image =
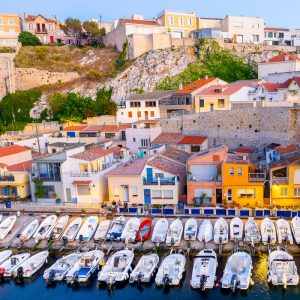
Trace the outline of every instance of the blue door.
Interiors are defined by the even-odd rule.
[[[74,138],[75,136],[75,132],[67,132],[67,137],[69,137]]]
[[[147,181],[149,182],[153,182],[153,169],[152,168],[148,168],[146,169],[147,175]]]
[[[151,204],[151,193],[150,189],[144,189],[144,203],[147,204]]]
[[[139,151],[139,157],[140,159],[144,158],[144,152],[141,148]]]

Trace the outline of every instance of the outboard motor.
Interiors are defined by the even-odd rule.
[[[49,272],[48,279],[47,278],[46,282],[48,285],[53,283],[55,278],[55,272],[56,271],[52,270]]]
[[[73,285],[77,284],[79,276],[78,272],[76,271],[73,276],[72,278],[71,285]]]
[[[49,240],[53,240],[55,235],[56,234],[52,231],[50,235]]]
[[[233,293],[235,292],[237,287],[239,283],[239,282],[238,278],[236,274],[234,274],[231,279],[231,284]]]
[[[65,236],[64,235],[62,239],[64,244],[65,245],[66,245],[68,241],[67,237]]]
[[[141,283],[141,281],[144,276],[141,272],[140,272],[137,277],[137,284],[140,285]]]
[[[162,279],[162,284],[165,289],[168,284],[169,286],[170,281],[171,282],[170,278],[168,274],[164,274],[163,278]]]
[[[16,279],[20,280],[24,280],[23,279],[24,272],[23,267],[19,267],[17,270],[17,274]]]
[[[174,246],[175,242],[174,238],[172,236],[171,241],[171,246]]]
[[[267,242],[269,245],[271,242],[271,235],[268,235]]]
[[[203,290],[205,290],[205,285],[207,281],[207,276],[206,275],[202,275],[200,278],[200,288]]]
[[[83,240],[83,235],[81,235],[83,234],[79,235],[79,242],[81,243]]]

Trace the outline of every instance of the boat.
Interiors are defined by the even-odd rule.
[[[237,251],[230,256],[227,261],[223,276],[221,280],[222,284],[222,288],[227,289],[229,288],[233,290],[233,292],[237,289],[243,290],[247,290],[252,282],[251,275],[252,277],[252,261],[251,257],[247,252],[243,251]]]
[[[43,220],[40,225],[36,231],[33,236],[36,240],[44,239],[46,238],[48,233],[54,226],[57,220],[57,216],[55,215],[50,215]]]
[[[0,227],[0,240],[2,240],[9,234],[13,227],[16,221],[17,217],[15,216],[9,216],[1,222]]]
[[[141,257],[138,263],[130,275],[130,280],[129,278],[130,283],[138,282],[139,283],[149,283],[153,277],[157,269],[159,261],[159,256],[156,254],[151,254],[153,253],[146,255],[145,255]]]
[[[217,256],[214,250],[210,249],[202,249],[196,256],[194,260],[192,275],[190,282],[192,288],[205,290],[206,289],[212,289],[214,286],[216,275],[217,266],[218,266]]]
[[[145,218],[141,223],[136,236],[136,241],[139,242],[144,242],[148,240],[150,238],[152,225],[152,219],[150,218]]]
[[[77,218],[76,218],[70,223],[65,231],[62,236],[61,239],[67,241],[74,241],[75,238],[79,230],[82,223],[82,219],[83,218],[79,217]]]
[[[65,277],[67,273],[73,266],[81,257],[84,254],[80,253],[71,253],[58,259],[52,266],[44,271],[43,277],[46,283],[51,283],[55,281],[62,281]]]
[[[214,243],[217,244],[221,245],[227,243],[228,241],[228,225],[225,219],[221,217],[219,218],[218,218],[214,225]]]
[[[169,223],[167,219],[165,218],[161,218],[163,219],[159,219],[154,226],[154,227],[151,239],[152,242],[157,244],[164,243],[166,239],[166,236],[168,231]]]
[[[180,219],[176,218],[170,225],[167,233],[166,240],[166,245],[173,246],[179,246],[183,232],[183,225]]]
[[[264,245],[271,244],[269,245],[274,245],[276,242],[276,231],[274,223],[267,217],[262,220],[260,228],[261,230],[261,236],[262,242]]]
[[[103,251],[97,250],[92,250],[94,251],[89,251],[84,253],[80,258],[68,271],[66,275],[67,284],[68,283],[72,284],[76,283],[80,283],[87,282],[93,274],[94,272],[98,270],[99,266],[99,265],[103,263],[104,255]]]
[[[249,217],[245,225],[245,236],[244,240],[245,242],[250,244],[253,246],[258,243],[260,242],[261,237],[258,226],[253,217]]]
[[[24,229],[20,235],[19,239],[23,242],[29,240],[33,235],[36,231],[39,226],[39,222],[38,219],[35,219]]]
[[[242,240],[243,236],[243,223],[241,219],[237,217],[234,217],[230,222],[230,240],[235,241],[237,241]]]
[[[3,217],[0,213],[0,223],[2,221]]]
[[[186,259],[184,255],[180,254],[171,254],[166,257],[162,262],[158,270],[155,280],[157,286],[164,286],[162,287],[179,285],[183,277],[185,270]]]
[[[10,250],[3,250],[5,251],[1,251],[0,254],[0,264],[1,264],[5,261],[12,255],[12,251]]]
[[[190,218],[186,221],[184,229],[184,239],[188,241],[196,240],[197,236],[198,225],[196,219],[192,218]]]
[[[32,256],[19,265],[18,268],[13,269],[12,276],[15,278],[21,279],[24,278],[28,278],[34,275],[37,271],[41,269],[41,268],[47,260],[49,253],[48,251],[42,251]]]
[[[127,242],[134,242],[136,238],[136,237],[140,224],[141,223],[139,218],[135,217],[134,217],[132,218],[131,218],[127,221],[123,231],[121,235],[121,240],[123,240]]]
[[[209,219],[205,219],[200,225],[197,238],[200,242],[204,242],[206,243],[210,242],[213,238],[213,226],[210,220]]]
[[[284,251],[278,250],[274,250],[276,251],[271,252],[269,256],[268,263],[268,282],[274,284],[272,285],[277,286],[281,285],[285,288],[288,286],[294,286],[298,285],[299,281],[299,276],[297,272],[297,267],[293,258],[290,254]]]
[[[98,274],[98,284],[105,283],[110,286],[114,285],[116,283],[121,283],[125,281],[129,278],[129,274],[131,271],[131,265],[133,261],[134,257],[133,251],[126,249],[118,251],[110,256],[108,260],[101,270]]]
[[[109,229],[111,224],[111,221],[109,220],[103,220],[105,221],[101,221],[96,231],[94,236],[94,240],[97,241],[104,240]]]
[[[48,238],[55,240],[59,239],[62,233],[66,227],[68,223],[69,219],[69,216],[67,215],[60,217],[52,229],[50,230],[46,236]]]
[[[297,216],[296,216],[292,219],[291,223],[291,227],[294,238],[296,242],[296,244],[300,244],[300,218]]]
[[[98,222],[98,216],[89,216],[85,222],[80,229],[77,235],[76,240],[87,242],[92,238],[97,228]]]
[[[16,269],[24,262],[28,259],[29,259],[30,255],[29,253],[24,253],[20,254],[17,254],[12,256],[1,264],[0,267],[1,270],[2,268],[3,276],[6,277],[10,277],[12,276],[12,272]]]
[[[288,221],[284,219],[278,219],[276,222],[276,226],[278,238],[278,242],[281,243],[285,242],[290,244],[291,246],[293,243],[293,239],[290,227]]]
[[[123,216],[119,216],[113,220],[110,228],[106,236],[106,239],[109,240],[114,240],[119,241],[121,238],[122,233],[124,229],[126,221],[124,217]]]

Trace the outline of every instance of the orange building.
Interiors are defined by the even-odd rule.
[[[10,47],[15,47],[17,43],[19,33],[22,32],[22,21],[21,17],[17,14],[6,14],[0,13],[0,46],[5,47],[5,46]]]

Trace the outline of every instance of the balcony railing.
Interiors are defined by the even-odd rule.
[[[288,185],[289,183],[289,177],[273,177],[272,180],[272,185],[277,185],[275,184],[282,185]]]
[[[263,173],[249,173],[249,181],[252,182],[263,182],[265,179],[265,174]]]
[[[37,34],[47,34],[47,29],[38,29],[40,30],[36,29],[35,32]]]
[[[194,175],[190,175],[189,177],[188,175],[188,181],[193,182],[222,182],[222,176],[214,176],[216,177],[212,176],[211,178],[198,178],[198,177]]]
[[[150,180],[146,178],[143,178],[143,181],[144,185],[175,185],[176,181],[176,178],[174,177],[172,178],[154,178]]]
[[[5,176],[0,176],[0,181],[3,182],[11,182],[15,181],[15,179],[14,175],[3,175]]]

